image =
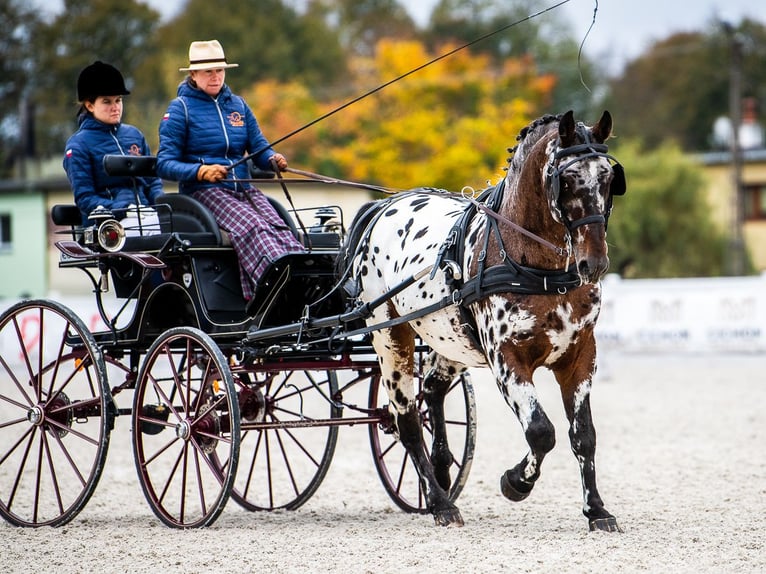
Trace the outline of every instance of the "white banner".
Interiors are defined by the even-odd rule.
[[[674,352],[766,352],[766,275],[735,278],[675,279],[655,280],[622,280],[617,276],[609,275],[603,282],[603,307],[596,331],[600,349],[616,349],[630,351]]]

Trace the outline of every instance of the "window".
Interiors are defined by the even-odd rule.
[[[7,213],[0,213],[0,251],[7,251],[11,249],[12,245],[11,222],[11,215]]]
[[[746,220],[755,220],[766,219],[766,184],[758,184],[754,185],[748,185],[744,187],[744,214]]]

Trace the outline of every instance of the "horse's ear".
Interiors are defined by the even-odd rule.
[[[602,144],[608,139],[611,134],[613,124],[611,114],[605,110],[596,125],[593,126],[591,130],[592,136],[597,143]]]
[[[574,115],[572,110],[569,110],[561,117],[558,128],[559,134],[559,146],[563,148],[569,147],[575,144],[575,128]]]

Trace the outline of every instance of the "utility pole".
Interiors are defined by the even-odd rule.
[[[743,235],[744,213],[744,197],[742,181],[743,161],[743,156],[740,138],[740,128],[742,121],[742,44],[737,32],[733,26],[727,23],[723,23],[723,27],[728,37],[730,56],[729,79],[729,113],[731,125],[731,140],[730,144],[732,193],[730,246],[727,267],[729,274],[733,276],[740,276],[745,274],[745,248]]]

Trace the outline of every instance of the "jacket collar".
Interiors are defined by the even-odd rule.
[[[84,129],[106,131],[116,130],[120,127],[121,123],[115,124],[108,124],[97,120],[89,111],[79,116],[78,120],[80,128]]]
[[[217,97],[218,98],[213,98],[198,88],[192,85],[189,78],[180,83],[177,90],[177,95],[179,96],[189,97],[202,100],[212,100],[223,101],[231,97],[231,91],[227,84],[223,85]]]

